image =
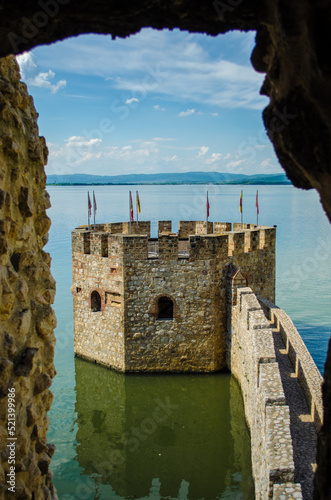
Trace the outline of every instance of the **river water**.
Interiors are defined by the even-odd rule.
[[[251,475],[249,434],[244,419],[242,398],[236,381],[228,374],[198,375],[122,375],[74,357],[71,285],[71,230],[87,222],[86,189],[95,190],[98,207],[97,223],[128,220],[128,191],[139,189],[142,212],[139,218],[152,221],[152,233],[156,235],[157,220],[172,220],[174,232],[179,220],[204,220],[207,188],[209,192],[210,221],[240,221],[239,197],[241,186],[168,186],[48,186],[53,207],[47,212],[53,220],[47,249],[52,255],[52,271],[57,283],[57,294],[54,307],[58,318],[55,364],[58,373],[52,387],[55,397],[50,414],[49,441],[55,443],[57,448],[51,466],[60,499],[196,499],[255,498]],[[330,330],[330,314],[331,240],[330,227],[315,191],[302,191],[289,186],[259,186],[260,224],[277,226],[276,304],[290,314],[322,374]],[[256,222],[255,197],[257,186],[244,186],[243,208],[244,222]]]

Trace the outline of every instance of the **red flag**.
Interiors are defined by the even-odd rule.
[[[136,191],[137,205],[137,212],[139,213],[141,212],[141,208],[139,195],[138,191]]]
[[[242,214],[242,203],[243,193],[241,190],[240,197],[240,204],[239,209]]]
[[[206,203],[207,217],[209,217],[210,209],[210,207],[208,195],[208,190],[207,193],[207,199]]]
[[[133,207],[132,194],[130,190],[130,221],[133,222],[134,222],[134,216]]]
[[[90,218],[91,216],[91,211],[92,207],[89,193],[88,191],[88,213]]]
[[[93,197],[94,211],[94,215],[97,211],[97,205],[94,190],[93,193]]]
[[[257,189],[256,196],[256,203],[257,215],[259,215],[259,211],[258,196],[258,191]]]

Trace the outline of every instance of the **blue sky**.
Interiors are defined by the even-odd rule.
[[[255,34],[235,32],[214,37],[178,31],[145,29],[130,38],[112,40],[110,36],[88,35],[68,39],[46,47],[40,47],[18,57],[22,76],[34,98],[39,117],[40,134],[46,137],[50,153],[46,173],[52,174],[92,173],[101,175],[193,171],[210,171],[251,174],[283,172],[264,129],[261,114],[268,101],[266,97],[258,95],[264,76],[254,71],[249,60],[254,44]]]

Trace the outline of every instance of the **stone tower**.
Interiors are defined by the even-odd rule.
[[[94,232],[81,225],[72,234],[74,329],[74,348],[77,355],[121,371],[146,371],[211,372],[226,368],[227,316],[237,287],[250,286],[254,292],[274,302],[275,292],[275,227],[256,226],[225,223],[208,223],[208,234],[206,234],[206,222],[192,221],[179,221],[178,233],[171,233],[171,221],[159,221],[158,226],[158,238],[150,238],[150,222],[139,222],[138,233],[136,225],[131,226],[133,234],[129,234],[129,223],[98,224]]]

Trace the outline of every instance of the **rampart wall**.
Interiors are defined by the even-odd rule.
[[[323,379],[310,354],[300,335],[294,325],[290,317],[281,309],[271,302],[259,296],[259,301],[267,317],[273,325],[275,330],[280,332],[282,338],[286,349],[286,352],[291,361],[293,368],[295,377],[298,379],[303,390],[310,410],[311,416],[317,430],[319,430],[323,421],[323,406],[321,386]]]
[[[293,450],[290,429],[290,421],[289,408],[285,398],[275,352],[271,327],[255,295],[249,287],[237,289],[237,302],[232,309],[232,326],[229,339],[230,369],[240,383],[243,395],[246,417],[251,433],[251,447],[253,474],[255,483],[256,498],[263,500],[273,496],[273,484],[288,484],[294,482],[294,471]],[[292,485],[296,491],[301,491],[300,485]]]
[[[316,459],[309,443],[316,445],[316,432],[323,422],[322,393],[321,388],[322,378],[300,336],[289,317],[271,302],[262,298],[258,299],[250,287],[240,287],[240,274],[236,274],[234,279],[239,278],[229,291],[229,313],[231,320],[227,342],[228,350],[228,366],[240,383],[243,394],[246,418],[251,432],[251,447],[253,474],[255,483],[256,498],[263,500],[269,498],[312,498],[313,463]],[[291,394],[287,378],[293,383],[298,380],[302,388],[303,405],[299,407],[298,387]],[[285,347],[277,357],[275,341],[279,331]],[[288,369],[278,356],[286,356],[292,361],[293,373],[288,373]],[[302,457],[303,453],[310,456],[309,460]]]

